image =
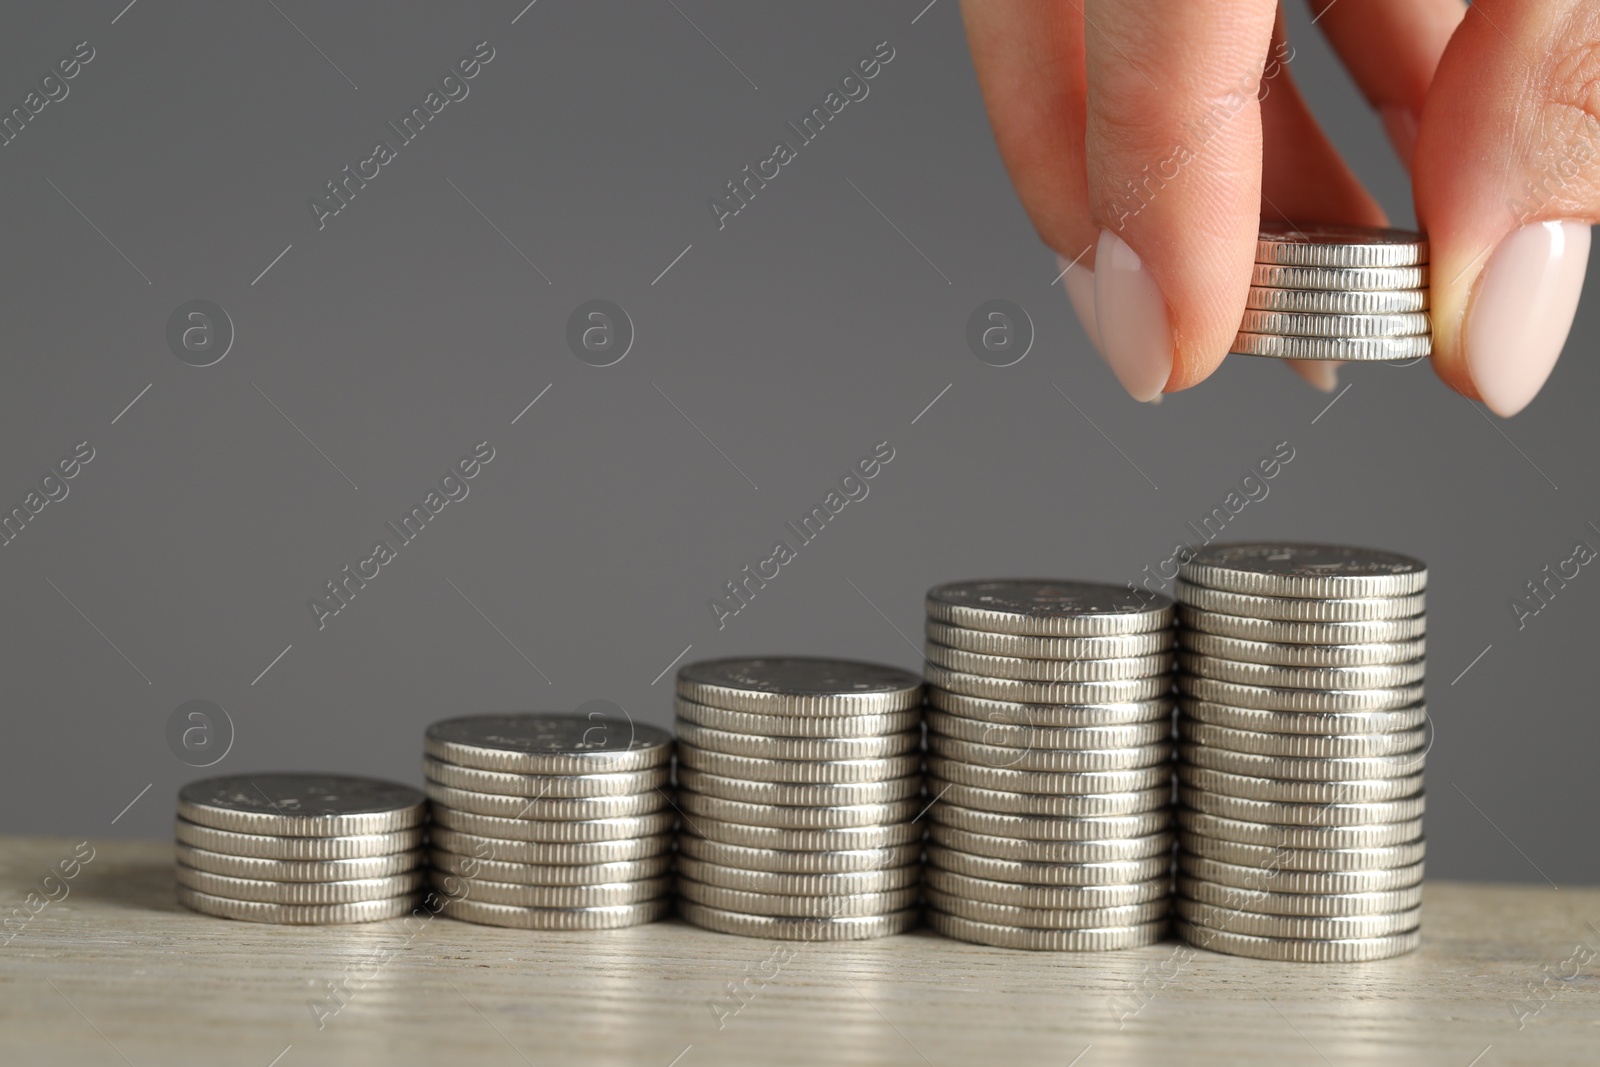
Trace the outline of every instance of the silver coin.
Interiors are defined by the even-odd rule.
[[[517,819],[562,820],[587,820],[642,816],[660,811],[670,805],[670,794],[661,789],[644,793],[609,797],[570,798],[529,798],[457,789],[428,780],[424,791],[435,804],[475,814]]]
[[[1018,792],[963,785],[930,776],[928,784],[930,811],[945,802],[972,810],[997,813],[1049,817],[1098,817],[1134,815],[1161,809],[1171,802],[1171,789],[1165,782],[1151,788],[1105,794],[1058,795]]]
[[[434,886],[451,899],[467,899],[485,903],[522,907],[562,909],[604,907],[637,904],[665,898],[672,889],[672,877],[664,876],[631,882],[565,886],[548,886],[498,882],[479,878],[461,879],[449,874],[436,872]]]
[[[1191,899],[1229,909],[1240,909],[1262,914],[1320,917],[1335,917],[1391,913],[1419,907],[1424,887],[1420,885],[1385,892],[1330,894],[1283,893],[1247,890],[1221,885],[1181,874],[1177,881],[1178,891]]]
[[[432,808],[433,825],[479,836],[504,840],[553,843],[613,842],[650,836],[670,832],[677,821],[677,813],[669,810],[638,816],[588,820],[547,820],[523,818],[505,818],[464,812],[435,803]]]
[[[666,786],[670,780],[670,767],[664,765],[639,771],[580,775],[530,775],[468,768],[426,757],[422,768],[428,779],[450,787],[483,793],[493,793],[526,798],[578,798],[612,796],[646,793]]]
[[[669,763],[672,750],[672,734],[658,727],[607,716],[538,712],[464,716],[435,722],[425,731],[424,746],[427,755],[444,762],[489,771],[545,775],[612,773],[644,770]]]
[[[1180,804],[1197,811],[1230,819],[1297,826],[1359,826],[1400,822],[1421,818],[1425,809],[1425,795],[1421,793],[1402,799],[1381,802],[1316,804],[1247,799],[1181,785],[1178,791]]]
[[[1181,830],[1178,836],[1180,848],[1190,854],[1240,866],[1254,866],[1278,870],[1325,872],[1383,869],[1388,870],[1421,862],[1425,854],[1425,842],[1420,839],[1393,846],[1337,849],[1298,849],[1224,841]]]
[[[531,930],[608,930],[642,925],[662,919],[671,912],[671,899],[666,897],[642,903],[580,908],[542,908],[497,904],[467,899],[448,899],[444,901],[441,913],[450,918],[470,923]]]
[[[1425,265],[1401,267],[1305,267],[1258,263],[1253,266],[1251,284],[1257,287],[1310,290],[1353,291],[1389,291],[1426,289],[1430,282],[1429,268]]]
[[[1124,907],[1152,902],[1165,902],[1171,895],[1171,880],[1164,876],[1145,881],[1119,885],[1066,886],[1032,885],[979,878],[929,866],[924,872],[925,884],[939,892],[969,900],[1017,907],[1056,910],[1073,910]]]
[[[1106,704],[1072,705],[1028,703],[968,696],[932,687],[928,692],[929,705],[948,714],[991,724],[1003,724],[1041,728],[1076,728],[1130,725],[1168,719],[1176,702],[1168,695],[1142,701]]]
[[[505,862],[557,865],[594,865],[651,858],[668,851],[672,844],[672,834],[668,833],[610,841],[586,842],[541,842],[488,837],[435,825],[429,832],[430,842],[434,847],[458,854]]]
[[[693,817],[684,819],[684,833],[679,837],[696,836],[721,843],[747,847],[795,851],[853,851],[891,847],[921,840],[924,831],[920,824],[911,822],[873,826],[832,829],[794,829],[745,825],[704,817]]]
[[[1173,750],[1172,742],[1165,740],[1141,746],[1106,749],[1038,749],[995,746],[932,735],[928,740],[930,753],[943,757],[979,766],[1060,773],[1126,770],[1170,762]]]
[[[1146,678],[1171,671],[1174,661],[1171,653],[1161,652],[1146,655],[1111,659],[1031,659],[971,652],[945,646],[929,641],[924,645],[924,655],[928,662],[956,671],[996,678],[1046,682],[1099,682]]]
[[[678,747],[679,765],[714,775],[754,780],[817,784],[829,783],[876,782],[912,774],[920,767],[922,759],[920,752],[877,759],[833,760],[781,760],[739,756],[709,751],[681,741]]]
[[[1345,645],[1297,644],[1239,639],[1189,629],[1183,633],[1183,648],[1196,653],[1237,661],[1297,667],[1347,667],[1402,663],[1422,659],[1425,653],[1425,639]]]
[[[1000,633],[950,625],[930,618],[925,624],[925,636],[931,641],[951,648],[988,655],[1057,660],[1116,659],[1149,655],[1170,650],[1176,641],[1173,631],[1169,628],[1140,633],[1077,637],[1055,637]]]
[[[928,618],[945,624],[1000,633],[1054,637],[1096,637],[1156,631],[1171,626],[1173,605],[1169,599],[1151,593],[1148,600],[1127,589],[1105,584],[1047,579],[1003,579],[944,583],[929,590],[925,600]]]
[[[1426,312],[1375,314],[1335,314],[1284,312],[1248,309],[1244,312],[1239,331],[1246,334],[1280,334],[1292,337],[1349,339],[1354,338],[1402,338],[1428,334],[1431,329],[1431,320]]]
[[[1396,778],[1323,782],[1261,778],[1198,767],[1180,762],[1174,771],[1180,784],[1247,799],[1286,802],[1300,804],[1336,804],[1381,802],[1402,799],[1420,793],[1423,787],[1423,774],[1417,774]]]
[[[1096,682],[1037,682],[989,677],[954,671],[929,663],[923,668],[929,684],[960,694],[993,700],[1041,704],[1099,704],[1147,701],[1170,692],[1171,678],[1165,674],[1147,678]]]
[[[398,918],[422,907],[423,895],[419,893],[404,894],[386,899],[339,904],[283,904],[231,899],[194,890],[179,884],[176,888],[177,900],[182,906],[207,915],[241,921],[291,925],[333,925],[376,921]]]
[[[1419,703],[1391,710],[1348,712],[1297,712],[1247,708],[1184,697],[1180,702],[1182,719],[1230,728],[1268,733],[1303,735],[1363,735],[1400,732],[1420,728],[1427,720],[1426,706]]]
[[[1038,862],[1005,859],[978,855],[930,843],[926,847],[927,861],[937,868],[978,878],[1031,885],[1070,886],[1121,885],[1145,882],[1169,875],[1174,857],[1168,853],[1137,860],[1087,863]]]
[[[1393,846],[1419,839],[1422,835],[1422,819],[1418,818],[1401,822],[1337,826],[1292,826],[1237,820],[1184,809],[1177,811],[1178,824],[1184,830],[1215,839],[1247,844],[1298,849],[1356,849]]]
[[[932,822],[976,833],[1022,840],[1079,841],[1138,838],[1171,829],[1172,812],[1164,808],[1132,815],[1070,818],[999,813],[967,808],[943,801],[928,808]]]
[[[1299,689],[1247,685],[1180,673],[1176,681],[1181,695],[1215,703],[1274,711],[1323,712],[1387,711],[1406,707],[1421,702],[1424,692],[1423,684],[1386,688],[1334,690]]]
[[[1395,337],[1345,338],[1307,337],[1239,332],[1230,346],[1230,352],[1243,355],[1306,360],[1334,360],[1354,362],[1367,362],[1418,359],[1432,354],[1432,339],[1430,334]]]
[[[178,885],[207,894],[233,900],[295,905],[329,905],[385,900],[406,894],[414,894],[426,884],[426,872],[421,869],[384,877],[330,882],[283,882],[219,875],[178,864],[174,866]]]
[[[876,759],[899,755],[921,747],[922,734],[919,728],[881,736],[852,738],[771,737],[718,730],[684,721],[679,723],[677,729],[679,740],[703,750],[764,759],[783,760],[837,760]]]
[[[884,915],[916,906],[921,896],[920,886],[886,891],[824,896],[784,895],[750,891],[702,883],[680,876],[675,883],[676,891],[681,898],[703,906],[744,914],[794,918],[840,918]]]
[[[1426,615],[1418,615],[1410,618],[1340,622],[1317,622],[1264,619],[1209,611],[1180,605],[1179,612],[1182,629],[1198,631],[1247,640],[1292,644],[1349,645],[1412,640],[1424,636],[1426,629]]]
[[[711,931],[748,937],[803,941],[835,941],[871,939],[903,933],[915,927],[921,919],[920,908],[912,908],[886,915],[830,918],[798,918],[752,915],[703,906],[680,898],[677,902],[678,913],[688,922]]]
[[[678,838],[679,855],[733,867],[784,874],[832,874],[900,868],[918,864],[923,845],[919,842],[881,848],[825,851],[807,851],[739,846],[686,834]]]
[[[1164,720],[1121,726],[1071,728],[1018,726],[985,722],[930,709],[927,718],[929,733],[975,743],[1004,747],[1055,750],[1080,750],[1121,748],[1147,745],[1168,739],[1171,734],[1171,724]]]
[[[1423,613],[1425,609],[1425,593],[1392,596],[1327,599],[1304,597],[1270,596],[1240,593],[1198,585],[1180,580],[1174,586],[1180,603],[1206,611],[1284,621],[1335,622],[1364,621],[1382,619],[1409,618]]]
[[[387,877],[407,872],[424,865],[425,853],[420,849],[361,858],[326,860],[284,860],[234,855],[206,850],[177,842],[174,856],[179,864],[199,870],[230,877],[280,882],[336,882]]]
[[[243,833],[202,826],[178,818],[175,825],[175,835],[178,843],[209,851],[238,856],[280,860],[309,861],[338,860],[381,856],[415,850],[423,844],[424,829],[417,827],[386,833],[332,837],[301,837]]]
[[[1415,558],[1387,551],[1346,546],[1293,543],[1234,543],[1205,546],[1179,568],[1181,581],[1238,594],[1271,597],[1327,599],[1395,597],[1420,593],[1426,588],[1427,566]]]
[[[1423,881],[1424,862],[1396,868],[1342,871],[1302,871],[1245,866],[1214,860],[1179,851],[1176,864],[1182,874],[1219,884],[1259,892],[1340,895],[1352,893],[1385,892],[1419,885]]]
[[[1420,933],[1415,931],[1380,938],[1335,940],[1329,941],[1277,939],[1214,930],[1178,919],[1174,925],[1179,936],[1192,945],[1233,955],[1276,961],[1332,963],[1368,962],[1402,955],[1416,949],[1420,943]]]
[[[1178,748],[1180,758],[1192,766],[1257,778],[1330,783],[1358,780],[1398,778],[1421,773],[1425,760],[1425,749],[1420,748],[1398,755],[1342,758],[1307,758],[1258,755],[1180,741]]]
[[[973,855],[1040,863],[1101,863],[1137,860],[1170,854],[1175,839],[1171,832],[1161,832],[1137,838],[1093,840],[1026,840],[972,832],[941,824],[930,824],[929,839],[939,845]]]
[[[1253,287],[1248,291],[1246,308],[1269,311],[1341,315],[1348,314],[1387,314],[1426,311],[1430,306],[1429,289],[1356,291]]]
[[[1405,663],[1339,667],[1303,667],[1272,665],[1236,661],[1185,651],[1178,655],[1183,670],[1200,676],[1247,685],[1308,689],[1353,689],[1392,688],[1420,682],[1425,677],[1425,663],[1421,659]]]
[[[535,864],[482,858],[475,855],[461,855],[435,848],[428,855],[436,880],[445,875],[453,875],[465,879],[483,879],[497,882],[550,887],[575,887],[644,881],[662,876],[671,870],[673,856],[665,852],[643,859],[581,865]]]
[[[674,701],[678,720],[718,730],[775,737],[801,737],[842,738],[875,737],[915,729],[922,721],[921,708],[914,708],[886,714],[850,716],[788,716],[729,711],[680,699]]]
[[[1419,232],[1392,228],[1323,223],[1285,223],[1264,224],[1259,233],[1256,259],[1258,263],[1321,267],[1393,267],[1426,264],[1430,260],[1428,239]]]
[[[426,806],[424,795],[410,786],[371,778],[338,775],[267,773],[215,777],[188,783],[178,793],[177,816],[195,824],[238,833],[304,837],[342,837],[393,832],[420,825],[425,820]]]
[[[839,829],[905,822],[914,818],[923,810],[924,802],[920,796],[886,803],[828,807],[806,806],[783,806],[723,799],[686,790],[680,795],[679,804],[686,816],[704,817],[756,826],[795,829]]]
[[[822,874],[804,874],[750,870],[679,855],[676,868],[680,874],[701,883],[757,892],[793,896],[834,896],[882,892],[908,888],[918,884],[921,874],[920,865],[914,864],[896,868]]]
[[[1165,763],[1131,770],[1054,773],[975,765],[930,754],[927,761],[928,773],[956,784],[1008,792],[1065,795],[1120,793],[1150,789],[1168,784],[1172,773],[1171,766]]]
[[[1426,730],[1422,728],[1385,733],[1318,735],[1277,733],[1231,728],[1198,721],[1182,715],[1178,724],[1180,737],[1197,743],[1243,753],[1300,758],[1329,758],[1389,756],[1411,752],[1426,745]]]
[[[1171,909],[1171,901],[1165,898],[1140,904],[1090,909],[1049,909],[1015,906],[970,899],[929,889],[926,893],[927,907],[942,913],[978,922],[1040,930],[1079,930],[1138,925],[1164,918]]]
[[[1031,929],[977,921],[930,909],[927,915],[929,926],[944,936],[973,943],[1005,948],[1041,951],[1105,951],[1132,948],[1153,944],[1163,939],[1170,927],[1166,917],[1144,925],[1095,929],[1069,929],[1065,930]]]
[[[922,790],[922,776],[918,773],[877,781],[837,783],[797,783],[757,781],[704,773],[682,765],[676,770],[681,790],[743,803],[800,807],[847,807],[865,804],[883,804],[919,796]]]
[[[787,658],[740,658],[695,662],[680,669],[677,678],[677,696],[694,702],[741,712],[786,715],[845,716],[892,713],[915,707],[922,702],[921,681],[912,673],[891,667],[848,660],[791,657]]]

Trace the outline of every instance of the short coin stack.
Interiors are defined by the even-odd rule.
[[[634,926],[660,919],[670,911],[670,846],[675,819],[667,792],[673,741],[666,731],[620,718],[591,715],[521,713],[468,716],[434,723],[426,730],[424,771],[431,805],[430,856],[434,889],[443,898],[442,913],[454,919],[491,925],[540,930],[596,930]]]
[[[1194,945],[1238,955],[1302,962],[1354,962],[1400,955],[1418,945],[1424,850],[1422,829],[1426,710],[1423,703],[1425,566],[1415,559],[1383,551],[1315,545],[1236,544],[1205,547],[1180,569],[1180,613],[1179,932]]]
[[[1165,934],[1170,903],[1173,835],[1170,830],[1173,603],[1164,597],[1095,584],[1045,580],[951,582],[931,589],[926,598],[930,828],[926,882],[930,924],[949,937],[1003,947],[1048,950],[1106,950],[1153,943]]]
[[[800,658],[710,660],[682,667],[677,677],[678,785],[683,818],[677,857],[678,908],[685,919],[699,926],[725,933],[796,940],[843,940],[879,937],[908,930],[917,923],[921,845],[922,683],[916,675],[896,668],[843,660]]]
[[[422,794],[409,786],[368,778],[313,774],[256,774],[211,778],[190,783],[179,792],[176,824],[177,894],[179,902],[192,910],[229,919],[283,924],[322,925],[400,918],[419,905],[426,882],[422,848],[425,801]]]
[[[1431,354],[1428,282],[1428,241],[1419,233],[1392,229],[1307,223],[1302,226],[1275,224],[1261,228],[1252,286],[1233,351],[1242,354],[1296,359],[1367,361],[1417,359]]]

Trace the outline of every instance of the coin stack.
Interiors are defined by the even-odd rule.
[[[1105,950],[1150,944],[1166,933],[1171,890],[1171,753],[1173,604],[1168,598],[1095,584],[1047,580],[950,582],[927,593],[928,782],[930,830],[925,877],[930,924],[949,937],[1001,947],[1049,950]]]
[[[425,803],[423,795],[409,786],[368,778],[311,774],[258,774],[211,778],[190,783],[179,792],[176,824],[177,898],[191,910],[229,919],[283,924],[324,925],[391,919],[405,915],[419,905],[425,884],[422,843]]]
[[[1296,359],[1366,361],[1417,359],[1431,354],[1428,277],[1429,242],[1418,232],[1381,228],[1308,223],[1301,226],[1278,224],[1264,226],[1259,234],[1256,264],[1246,309],[1232,351],[1242,354]]]
[[[1390,552],[1319,545],[1239,544],[1202,548],[1180,570],[1179,859],[1178,930],[1192,944],[1237,955],[1303,962],[1353,962],[1397,956],[1418,946],[1424,850],[1422,829],[1426,710],[1423,703],[1425,565]]]
[[[916,675],[896,668],[843,660],[803,658],[757,658],[708,661],[684,666],[677,675],[678,793],[683,816],[678,846],[676,887],[680,914],[698,926],[725,933],[795,940],[843,940],[873,938],[906,931],[917,923],[921,845],[922,683]]]
[[[591,930],[627,927],[655,921],[670,912],[670,847],[675,818],[667,791],[673,744],[665,730],[599,714],[520,713],[467,716],[436,722],[426,729],[424,770],[431,807],[430,858],[434,888],[442,896],[442,913],[454,919],[491,925],[537,930]]]

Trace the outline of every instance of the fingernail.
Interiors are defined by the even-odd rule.
[[[1494,413],[1507,418],[1522,410],[1540,390],[1553,369],[1570,331],[1582,290],[1590,245],[1590,226],[1578,222],[1548,221],[1526,225],[1505,237],[1491,255],[1477,283],[1466,312],[1463,336],[1467,367],[1483,401]]]
[[[1095,274],[1093,269],[1082,265],[1081,260],[1071,261],[1058,254],[1058,264],[1064,272],[1062,280],[1072,306],[1086,335],[1097,352],[1101,351],[1101,345],[1094,299]]]
[[[1102,231],[1097,247],[1094,280],[1095,315],[1100,336],[1102,354],[1124,388],[1137,400],[1147,402],[1159,396],[1173,370],[1174,342],[1165,299],[1146,266],[1131,247],[1109,231]]]
[[[1338,362],[1330,360],[1290,360],[1291,368],[1311,386],[1325,393],[1332,393],[1338,388]]]
[[[1403,166],[1410,170],[1417,134],[1418,123],[1416,115],[1409,109],[1395,104],[1386,104],[1379,107],[1379,114],[1387,135]]]

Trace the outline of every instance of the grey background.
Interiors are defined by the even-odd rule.
[[[1157,560],[1276,442],[1290,441],[1296,458],[1232,526],[1237,537],[1339,540],[1411,551],[1430,562],[1430,874],[1562,884],[1600,879],[1594,836],[1576,832],[1591,802],[1596,729],[1589,675],[1597,578],[1586,571],[1519,633],[1507,600],[1596,530],[1595,299],[1589,300],[1547,390],[1516,420],[1494,423],[1419,366],[1345,369],[1350,388],[1332,408],[1281,366],[1235,357],[1205,385],[1150,407],[1130,402],[1088,347],[994,151],[953,3],[560,2],[451,5],[176,2],[11,6],[0,34],[0,105],[14,107],[57,59],[86,38],[98,55],[0,157],[1,289],[9,354],[0,391],[0,502],[15,503],[80,440],[97,456],[0,556],[7,714],[0,831],[165,837],[175,788],[197,774],[167,749],[167,716],[192,698],[224,706],[238,734],[219,770],[340,769],[419,781],[420,732],[431,719],[485,709],[616,701],[642,722],[669,723],[672,660],[769,651],[844,655],[917,667],[924,588],[955,577],[1044,574],[1126,581]],[[1399,221],[1410,221],[1408,188],[1372,116],[1293,4],[1294,72],[1339,144]],[[870,490],[720,632],[705,603],[883,438],[897,450]],[[720,233],[705,202],[884,39],[897,53],[857,102]],[[305,203],[483,39],[497,51],[470,89],[320,232]],[[305,604],[482,439],[498,454],[456,502],[319,633]],[[1004,370],[978,362],[962,340],[971,309],[997,297],[1027,308],[1038,334],[1028,358]],[[569,312],[597,296],[626,307],[638,333],[628,358],[603,370],[578,361],[563,342]],[[195,297],[221,304],[238,330],[225,360],[194,369],[166,349],[168,314]]]

